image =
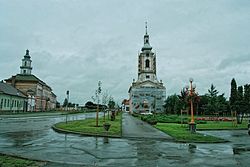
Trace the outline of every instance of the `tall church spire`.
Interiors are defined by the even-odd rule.
[[[149,43],[149,36],[147,30],[147,22],[145,22],[145,31],[144,40],[144,44],[139,55],[138,60],[138,81],[141,82],[148,80],[152,81],[153,82],[158,83],[158,81],[156,75],[156,56],[154,52],[153,53],[152,48]]]
[[[20,73],[24,75],[31,75],[31,71],[32,69],[31,64],[32,60],[29,58],[31,58],[29,54],[29,50],[27,48],[26,53],[27,54],[25,54],[23,59],[22,60],[22,65],[20,67]]]
[[[160,83],[157,78],[156,71],[156,55],[153,51],[151,46],[150,45],[149,41],[148,28],[147,22],[145,22],[145,25],[144,44],[138,56],[138,77],[137,81],[133,80],[132,85],[129,89],[129,104],[130,112],[141,113],[153,113],[151,112],[157,113],[164,112],[164,108],[163,107],[166,95],[166,89],[161,80]]]

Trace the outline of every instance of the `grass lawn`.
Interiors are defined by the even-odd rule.
[[[201,133],[191,133],[186,129],[188,128],[187,125],[183,126],[181,124],[173,123],[157,123],[159,124],[155,125],[156,128],[164,132],[173,137],[176,141],[185,142],[199,142],[210,143],[221,142],[225,142],[225,140],[223,139],[212,136],[200,134]]]
[[[44,162],[40,162],[29,160],[24,159],[20,158],[18,158],[10,156],[0,154],[0,166],[3,167],[28,167],[26,166],[33,167],[40,167],[45,165],[45,163]]]
[[[69,121],[67,124],[64,122],[62,122],[55,124],[55,127],[60,129],[83,133],[97,135],[105,135],[107,134],[103,127],[103,122],[104,124],[103,117],[99,117],[99,127],[96,127],[96,119],[94,118],[82,120],[73,121]],[[116,116],[115,121],[112,121],[106,119],[106,123],[110,123],[111,125],[108,134],[109,135],[121,136],[121,113],[120,113]]]
[[[234,130],[241,129],[247,129],[248,124],[247,123],[246,121],[243,121],[242,124],[233,125],[233,123],[231,122],[214,121],[207,121],[207,123],[205,124],[197,124],[197,129],[200,130],[231,130],[236,129]]]

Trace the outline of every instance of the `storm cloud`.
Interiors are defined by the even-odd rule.
[[[150,36],[150,42],[157,55],[157,73],[158,79],[162,79],[167,89],[167,95],[180,92],[181,88],[188,84],[189,77],[194,78],[199,94],[206,93],[212,82],[220,92],[229,95],[231,78],[235,77],[238,84],[245,84],[250,82],[250,49],[249,45],[250,41],[250,0],[224,0],[214,1],[206,0],[202,1],[196,0],[184,1],[161,0],[157,1],[147,0],[131,1],[109,0],[105,1],[91,0],[59,0],[47,0],[43,1],[27,0],[23,1],[15,0],[6,1],[0,0],[0,68],[0,79],[5,79],[19,72],[19,67],[26,49],[30,49],[33,69],[33,73],[52,87],[60,102],[64,100],[66,90],[70,90],[70,100],[76,103],[83,104],[93,96],[99,80],[103,83],[102,87],[119,102],[123,99],[128,97],[128,89],[133,79],[137,79],[137,56],[143,44],[143,36],[145,32],[144,23],[148,21],[148,32]]]

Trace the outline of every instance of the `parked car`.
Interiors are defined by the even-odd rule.
[[[142,115],[154,115],[150,112],[145,112],[143,113],[139,113]]]

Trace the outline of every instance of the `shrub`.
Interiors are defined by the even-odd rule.
[[[207,121],[201,120],[196,120],[196,123],[199,124],[207,124]]]
[[[151,120],[147,120],[147,124],[148,123],[151,125],[156,125],[157,124],[157,120],[155,119],[149,119]]]
[[[137,117],[139,117],[139,114],[135,113],[132,113],[132,116]]]

